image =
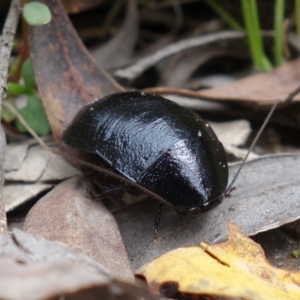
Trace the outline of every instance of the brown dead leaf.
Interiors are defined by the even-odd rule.
[[[288,62],[271,72],[258,74],[251,76],[228,85],[206,90],[199,90],[199,97],[206,99],[239,101],[249,102],[252,105],[269,105],[278,100],[283,100],[293,91],[299,86],[300,78],[300,59],[296,59],[296,60]],[[293,97],[293,101],[300,101],[300,95]]]
[[[91,257],[105,266],[110,269],[113,274],[124,277],[131,277],[132,275],[126,251],[116,223],[113,217],[107,210],[102,203],[94,199],[87,193],[93,189],[85,178],[75,177],[60,184],[36,204],[27,215],[24,225],[24,230],[31,233],[40,235],[52,240],[57,240],[65,243],[69,245],[73,248]]]
[[[153,291],[157,293],[166,290],[170,291],[167,286],[172,286],[174,294],[178,291],[181,293],[239,298],[251,300],[258,299],[264,300],[283,299],[299,299],[300,295],[300,273],[275,268],[267,262],[261,247],[250,239],[243,235],[238,227],[234,225],[229,225],[229,241],[225,243],[213,246],[202,243],[202,247],[180,248],[172,251],[162,256],[158,259],[144,266],[137,271],[136,275],[144,277]],[[168,294],[168,298],[173,296]]]
[[[29,35],[32,59],[36,82],[56,141],[60,142],[61,136],[64,128],[60,122],[61,120],[69,124],[77,112],[85,105],[108,94],[120,91],[124,89],[119,85],[97,66],[75,31],[60,1],[42,0],[40,2],[46,4],[52,12],[52,19],[50,23],[46,25],[38,27],[31,26]]]

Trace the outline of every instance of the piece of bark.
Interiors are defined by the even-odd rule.
[[[39,183],[31,184],[26,184],[22,183],[24,184],[6,184],[3,189],[3,200],[6,212],[12,211],[14,209],[39,195],[40,194],[52,188],[54,186],[51,184],[43,184]]]
[[[0,108],[0,116],[2,109],[2,104],[4,100],[5,96],[7,78],[11,52],[15,34],[18,22],[19,12],[19,0],[12,0],[11,3],[8,14],[6,19],[1,37],[0,58]],[[4,132],[1,125],[0,128],[0,233],[5,233],[7,230],[7,224],[6,220],[5,207],[3,201],[2,194],[2,190],[4,178],[4,157],[6,140]]]
[[[1,114],[2,104],[5,98],[6,90],[6,86],[11,53],[15,35],[17,27],[19,17],[20,9],[18,0],[12,0],[11,3],[8,14],[6,19],[1,37],[0,44],[1,44],[0,51],[0,63],[1,61],[0,68],[0,103],[1,101],[0,110]]]

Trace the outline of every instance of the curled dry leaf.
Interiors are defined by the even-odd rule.
[[[202,214],[185,216],[182,225],[173,208],[166,207],[162,215],[162,220],[158,239],[155,243],[151,242],[153,238],[153,224],[157,211],[158,203],[151,199],[145,202],[135,204],[128,208],[114,213],[126,246],[134,270],[160,256],[168,251],[181,247],[197,245],[200,239],[212,243],[223,241],[227,238],[228,233],[226,223],[233,222],[240,226],[245,234],[251,235],[277,227],[300,218],[300,205],[299,201],[300,189],[299,181],[300,175],[300,169],[295,167],[300,164],[300,155],[282,155],[280,156],[267,156],[248,162],[244,167],[235,185],[236,189],[231,193],[230,197],[225,198],[222,204],[215,208]],[[236,172],[239,164],[229,167],[230,179]]]
[[[174,250],[162,256],[158,259],[144,266],[136,272],[136,276],[143,276],[146,280],[151,289],[157,293],[167,291],[167,297],[173,297],[177,292],[201,295],[211,295],[225,297],[241,298],[249,300],[260,299],[268,300],[279,299],[295,300],[300,298],[300,273],[275,268],[268,263],[261,247],[243,234],[237,226],[231,224],[229,227],[229,241],[225,243],[212,246],[203,243],[201,247],[182,248]],[[173,295],[170,295],[170,291],[173,291]]]
[[[109,41],[104,45],[96,50],[93,51],[92,54],[96,61],[99,66],[105,69],[109,69],[117,67],[126,62],[126,61],[132,54],[134,50],[138,36],[138,16],[137,5],[135,0],[128,0],[127,3],[127,11],[124,23],[121,27],[120,31]],[[122,51],[119,50],[122,49]]]
[[[36,204],[27,215],[24,225],[24,230],[31,233],[40,235],[52,240],[57,240],[65,243],[69,245],[73,248],[91,257],[105,266],[115,275],[126,277],[131,277],[132,275],[126,251],[116,223],[113,217],[103,204],[92,197],[89,193],[93,189],[85,178],[75,177],[60,184]]]

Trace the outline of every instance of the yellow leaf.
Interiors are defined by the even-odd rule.
[[[204,243],[199,247],[180,248],[169,252],[152,262],[139,269],[136,274],[139,277],[144,277],[153,291],[157,294],[163,291],[166,296],[170,297],[174,296],[176,292],[203,295],[212,295],[224,297],[235,297],[252,300],[254,299],[265,300],[283,299],[288,300],[300,299],[300,273],[275,268],[268,263],[260,246],[246,236],[243,235],[238,227],[229,223],[229,241],[218,245],[210,246]]]

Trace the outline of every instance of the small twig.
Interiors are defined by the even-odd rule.
[[[0,178],[1,190],[3,185],[4,179],[4,166],[3,168],[4,162],[5,152],[6,142],[6,138],[5,133],[1,125],[0,128]],[[2,192],[0,190],[0,234],[8,233],[7,232],[7,224],[5,208],[2,196]]]
[[[236,39],[245,38],[245,32],[235,31],[224,31],[187,39],[171,44],[146,57],[139,60],[134,64],[128,67],[115,71],[114,76],[127,79],[132,80],[141,74],[145,70],[154,65],[160,61],[170,56],[180,52],[186,50],[223,40]]]
[[[160,94],[171,94],[175,95],[188,97],[193,98],[197,98],[197,99],[201,98],[201,96],[198,91],[196,91],[185,89],[169,87],[165,87],[161,86],[162,87],[152,87],[143,89],[143,91],[147,93]]]
[[[8,73],[9,62],[14,38],[16,31],[20,11],[19,6],[19,0],[12,0],[6,20],[4,26],[0,43],[1,43],[0,47],[0,104],[3,103],[6,92],[6,85]],[[1,125],[0,128],[0,189],[2,190],[4,179],[4,169],[3,165],[4,161],[5,136]],[[0,233],[7,233],[7,223],[6,219],[5,208],[2,197],[2,193],[0,191]],[[1,114],[1,105],[0,106],[0,116]]]
[[[30,126],[19,112],[15,108],[15,107],[8,102],[4,102],[3,105],[13,113],[16,117],[22,124],[27,130],[37,141],[41,146],[43,148],[48,151],[53,152],[44,142],[36,133]]]
[[[0,52],[0,100],[2,104],[6,94],[6,85],[8,73],[9,62],[14,38],[18,22],[20,9],[18,0],[12,0],[8,15],[3,29],[2,36],[0,41],[1,45]],[[0,112],[1,114],[1,107]]]

